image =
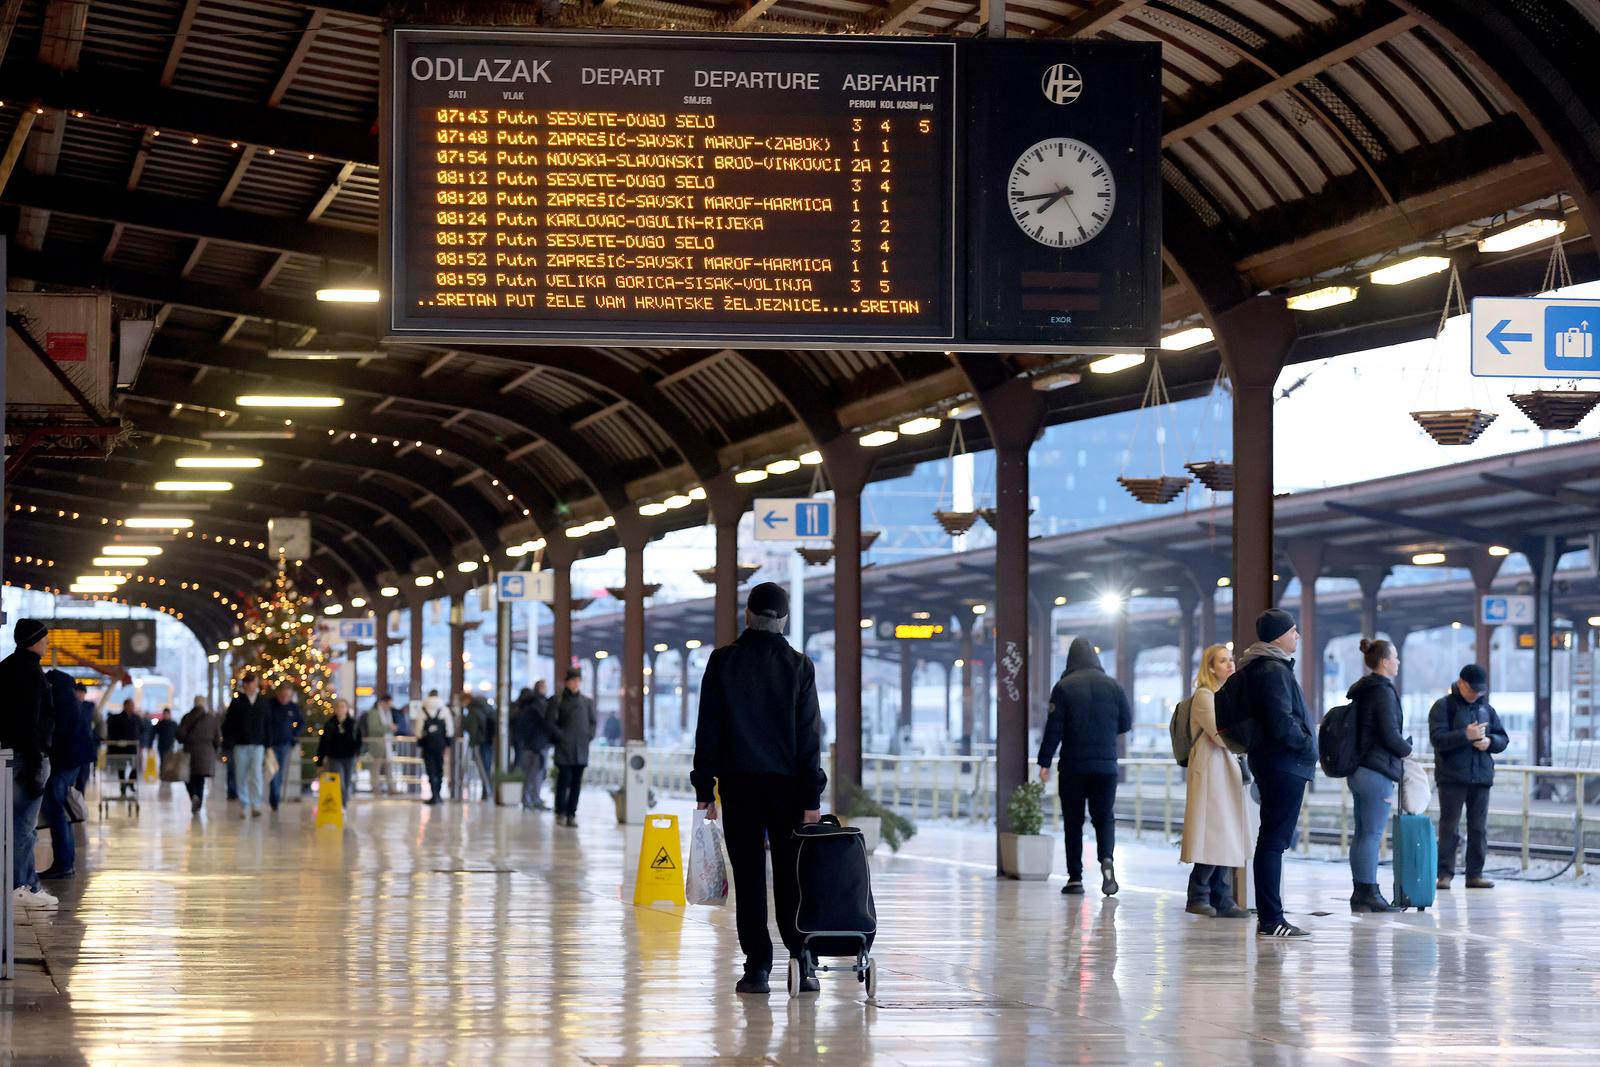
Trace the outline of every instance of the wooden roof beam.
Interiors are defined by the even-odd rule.
[[[875,33],[886,34],[898,32],[909,22],[919,16],[930,4],[932,0],[895,0],[890,5],[875,28]]]
[[[747,7],[732,22],[729,28],[735,32],[748,30],[755,26],[771,7],[775,4],[777,0],[750,0]]]
[[[170,45],[159,83],[163,87],[171,85],[192,29],[199,5],[199,0],[186,0]]]
[[[308,55],[318,32],[327,18],[324,10],[314,8],[307,13],[305,25],[295,46],[287,60],[266,102],[267,106],[274,108],[278,107]]]
[[[1103,31],[1146,4],[1147,0],[1096,0],[1087,9],[1075,15],[1060,27],[1041,36],[1052,38],[1072,38],[1087,37]]]

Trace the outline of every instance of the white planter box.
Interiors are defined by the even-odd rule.
[[[1001,834],[1001,852],[1002,868],[1008,876],[1020,880],[1045,880],[1052,874],[1055,851],[1055,839],[1047,835],[1033,835]]]
[[[849,819],[847,825],[858,828],[861,832],[865,848],[868,854],[873,854],[881,838],[881,817],[871,816],[862,816]]]
[[[501,781],[497,787],[497,801],[500,806],[506,806],[515,807],[520,806],[523,786],[523,782],[511,781]]]

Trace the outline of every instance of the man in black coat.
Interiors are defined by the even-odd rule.
[[[38,818],[50,773],[48,752],[53,740],[54,712],[40,659],[48,647],[48,627],[36,619],[20,619],[14,627],[15,651],[0,662],[0,691],[6,695],[0,715],[0,747],[13,751],[13,897],[18,906],[38,908],[55,906],[56,898],[41,891],[33,862]]]
[[[747,601],[745,630],[735,642],[712,652],[702,680],[692,775],[698,806],[710,820],[718,817],[717,795],[726,806],[724,832],[736,888],[738,937],[745,956],[744,974],[735,988],[739,993],[768,994],[773,951],[766,913],[767,844],[771,851],[774,896],[780,935],[792,958],[798,956],[802,946],[794,924],[799,895],[791,833],[798,824],[818,822],[826,776],[820,765],[819,713],[813,664],[783,638],[789,611],[788,594],[777,584],[763,583],[752,589]],[[821,988],[810,969],[801,977],[802,992]]]
[[[1295,674],[1293,655],[1300,641],[1294,617],[1281,610],[1269,609],[1255,620],[1257,639],[1238,659],[1238,669],[1227,685],[1240,685],[1256,722],[1256,735],[1247,755],[1260,792],[1260,824],[1254,867],[1257,896],[1258,936],[1283,939],[1302,939],[1311,935],[1285,920],[1281,896],[1282,856],[1292,844],[1307,784],[1313,779],[1317,765],[1316,731]]]
[[[87,689],[60,670],[53,669],[45,673],[55,713],[53,741],[50,751],[51,771],[42,807],[42,815],[51,833],[52,861],[48,869],[38,874],[41,879],[50,880],[70,878],[75,874],[76,844],[67,807],[69,790],[76,784],[81,767],[94,761],[97,747],[93,730],[93,707],[83,699]]]
[[[542,798],[542,788],[547,766],[546,754],[552,740],[545,720],[549,702],[544,692],[545,682],[540,678],[531,689],[522,690],[516,703],[516,713],[510,723],[514,730],[513,739],[518,749],[518,764],[524,775],[521,804],[524,810],[547,810]]]
[[[1110,897],[1120,890],[1114,874],[1115,797],[1118,781],[1118,738],[1132,730],[1132,710],[1122,685],[1105,674],[1093,643],[1082,635],[1072,640],[1063,674],[1052,690],[1049,714],[1038,754],[1040,782],[1048,782],[1050,762],[1061,747],[1059,788],[1069,880],[1062,894],[1083,894],[1083,827],[1086,805],[1096,834],[1097,857],[1102,875],[1102,892]]]
[[[1463,668],[1448,693],[1433,704],[1429,714],[1430,739],[1435,753],[1435,771],[1440,807],[1438,834],[1438,889],[1450,889],[1460,837],[1458,833],[1463,805],[1467,812],[1466,887],[1490,889],[1495,884],[1482,875],[1487,852],[1487,812],[1494,775],[1494,755],[1507,749],[1510,740],[1495,709],[1488,703],[1488,675],[1482,666],[1471,663]]]
[[[144,723],[143,717],[137,711],[134,700],[130,698],[124,700],[120,711],[107,717],[107,731],[106,735],[108,762],[116,767],[119,780],[119,796],[126,796],[135,791],[139,772],[138,759]]]

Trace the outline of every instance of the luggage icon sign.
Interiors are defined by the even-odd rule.
[[[1568,305],[1545,308],[1544,323],[1546,340],[1545,353],[1545,366],[1547,370],[1595,371],[1600,368],[1600,360],[1596,360],[1594,331],[1600,324],[1600,308]]]
[[[633,900],[635,905],[650,906],[663,903],[681,907],[686,907],[678,818],[674,815],[651,814],[645,820]]]

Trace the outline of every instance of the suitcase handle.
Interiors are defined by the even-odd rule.
[[[837,827],[842,825],[837,815],[832,813],[822,814],[819,820],[819,824],[828,824]]]

